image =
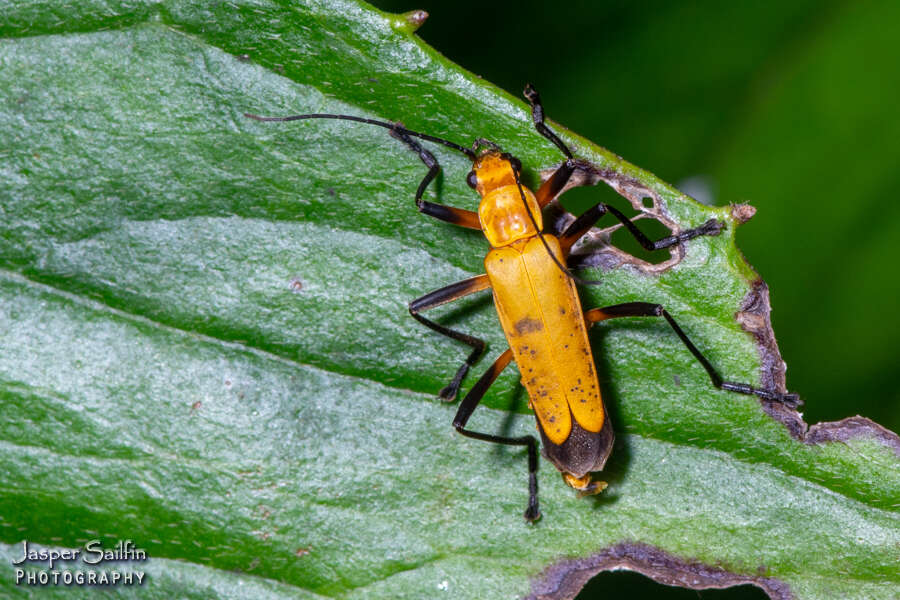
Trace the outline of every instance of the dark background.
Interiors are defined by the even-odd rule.
[[[898,269],[900,254],[900,56],[900,3],[796,0],[755,3],[645,1],[561,2],[434,2],[426,0],[377,0],[374,5],[391,13],[423,8],[431,14],[417,34],[450,59],[517,96],[527,81],[540,89],[548,116],[700,199],[719,205],[745,201],[759,209],[756,217],[738,231],[739,246],[770,287],[775,332],[788,369],[788,387],[805,398],[804,418],[811,423],[862,414],[895,431],[900,427],[900,397],[896,377],[900,363],[900,325]],[[644,585],[638,575],[608,574],[592,582],[597,592],[612,598],[626,592],[638,596]],[[648,584],[648,598],[765,598],[754,587],[720,592],[667,591]],[[586,193],[596,201],[599,190],[577,190],[576,203]]]

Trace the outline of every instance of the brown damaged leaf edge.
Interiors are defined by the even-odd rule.
[[[896,456],[900,457],[900,436],[865,417],[859,416],[849,417],[839,421],[808,425],[796,410],[776,402],[760,400],[764,410],[768,415],[785,426],[794,438],[810,445],[832,442],[844,442],[856,438],[869,438],[893,450]],[[761,384],[766,388],[786,392],[786,366],[780,354],[770,320],[771,308],[768,287],[762,279],[756,278],[734,317],[743,329],[754,336],[761,361]],[[599,167],[585,160],[579,160],[579,168],[559,195],[574,187],[595,185],[600,182],[606,183],[633,205],[644,217],[656,219],[675,233],[682,229],[670,216],[659,194],[638,180],[625,176],[613,169]],[[645,273],[657,274],[671,268],[684,258],[684,248],[680,244],[672,247],[672,257],[668,260],[654,265],[634,257],[610,245],[609,238],[619,225],[604,229],[592,229],[585,237],[585,242],[576,246],[569,260],[569,267],[597,267],[607,271],[629,263]],[[565,212],[555,200],[545,211],[554,231],[562,231],[575,217]],[[732,205],[732,215],[737,225],[747,222],[755,215],[755,208],[746,204]],[[644,205],[644,198],[652,199],[652,208]],[[546,170],[541,173],[543,180],[554,170]]]
[[[732,573],[724,569],[699,562],[678,558],[650,545],[626,542],[617,544],[586,558],[565,560],[549,567],[532,584],[532,591],[526,600],[562,600],[574,598],[591,578],[603,571],[626,569],[638,572],[660,583],[697,590],[714,588],[718,589],[749,584],[759,587],[774,600],[791,600],[795,597],[787,584],[777,579],[763,576],[751,576]]]
[[[777,403],[761,400],[764,411],[771,417],[785,426],[793,437],[809,445],[831,442],[844,442],[856,438],[869,438],[893,450],[894,454],[900,458],[900,436],[867,418],[859,416],[849,417],[837,422],[824,422],[809,426],[796,411]],[[780,355],[770,320],[771,308],[768,287],[760,278],[752,282],[752,289],[744,299],[735,317],[745,331],[754,335],[761,360],[761,383],[772,389],[784,390],[786,366]]]

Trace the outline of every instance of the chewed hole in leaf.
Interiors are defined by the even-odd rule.
[[[609,186],[602,183],[592,186],[571,188],[560,197],[560,202],[566,210],[577,216],[599,202],[603,202],[616,208],[633,220],[642,214],[635,210],[631,203]],[[657,265],[672,258],[668,250],[649,251],[643,248],[631,234],[611,215],[605,215],[597,224],[595,229],[615,228],[610,237],[611,244],[626,253],[647,263]],[[671,234],[671,230],[658,220],[647,215],[636,220],[636,224],[642,232],[654,241]],[[652,209],[654,205],[652,197],[645,197],[642,202],[647,209]]]
[[[662,584],[637,572],[624,570],[603,572],[591,579],[577,596],[575,600],[590,600],[602,598],[624,598],[666,600],[769,600],[769,597],[761,588],[748,584],[722,589],[711,589],[695,590],[674,587]]]

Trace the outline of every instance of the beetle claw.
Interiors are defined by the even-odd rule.
[[[784,393],[780,394],[776,401],[779,402],[792,409],[797,409],[805,404],[798,394],[794,393]]]
[[[538,506],[536,502],[533,504],[530,503],[525,512],[524,517],[529,523],[533,523],[539,520],[542,516]]]
[[[697,229],[704,235],[716,236],[719,235],[726,225],[721,221],[715,218],[711,218]]]

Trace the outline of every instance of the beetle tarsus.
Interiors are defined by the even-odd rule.
[[[674,236],[679,242],[683,242],[702,236],[718,236],[724,228],[724,223],[718,219],[712,218],[702,225],[695,228],[685,230]]]
[[[467,360],[459,368],[450,383],[439,392],[440,399],[444,402],[453,402],[457,395],[462,381],[469,369],[470,364]],[[478,356],[483,352],[483,344],[480,348],[476,349]]]
[[[537,501],[533,504],[529,503],[529,505],[523,515],[526,521],[530,523],[534,523],[540,519],[542,515],[538,506]]]
[[[528,505],[524,514],[524,518],[532,524],[541,518],[541,513],[539,508],[537,475],[538,465],[538,460],[537,443],[534,437],[529,436],[528,454],[529,462],[529,477],[528,482],[529,498]]]
[[[790,408],[797,408],[804,403],[797,393],[781,392],[755,387],[747,384],[725,381],[720,381],[715,387],[729,391],[750,395],[755,395],[762,399],[783,404]]]
[[[569,159],[573,158],[573,154],[566,144],[545,124],[544,119],[545,119],[544,112],[540,97],[534,86],[529,83],[525,87],[523,94],[528,101],[532,108],[532,119],[536,130],[543,136],[557,146],[564,155]]]

